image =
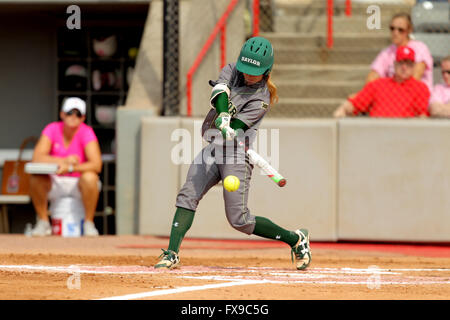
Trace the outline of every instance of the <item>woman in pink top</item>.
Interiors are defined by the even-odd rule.
[[[394,74],[394,64],[397,47],[402,46],[407,46],[413,49],[416,57],[413,76],[415,79],[423,81],[428,87],[431,93],[433,89],[433,59],[427,46],[422,42],[410,39],[410,34],[413,30],[413,27],[410,15],[406,13],[400,13],[393,16],[390,24],[391,36],[391,40],[392,44],[380,52],[371,65],[371,70],[366,79],[366,83],[370,82],[376,79],[386,77],[392,77]]]
[[[98,183],[99,179],[98,175],[101,171],[102,167],[101,152],[97,138],[92,128],[85,124],[86,103],[81,99],[72,97],[65,100],[60,115],[61,121],[51,123],[45,127],[35,148],[32,162],[58,163],[58,169],[55,175],[32,175],[30,179],[30,195],[38,217],[37,223],[31,234],[38,236],[51,235],[48,213],[48,204],[49,194],[54,191],[52,185],[57,181],[66,184],[77,184],[85,210],[84,234],[94,236],[98,234],[93,221],[99,195]]]

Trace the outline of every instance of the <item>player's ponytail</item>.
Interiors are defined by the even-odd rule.
[[[278,102],[278,98],[277,89],[276,85],[272,82],[271,77],[271,75],[269,74],[267,79],[267,83],[268,89],[270,93],[270,104],[271,106],[276,103]]]

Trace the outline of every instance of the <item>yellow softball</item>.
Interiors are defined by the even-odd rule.
[[[240,183],[240,181],[236,176],[230,175],[224,179],[223,184],[225,189],[230,192],[233,192],[239,189]]]

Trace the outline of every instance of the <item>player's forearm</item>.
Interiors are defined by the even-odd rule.
[[[34,153],[32,158],[32,162],[36,162],[53,163],[62,164],[60,163],[64,162],[64,158],[51,156],[47,154],[44,154]]]
[[[224,112],[228,113],[228,98],[227,94],[223,92],[224,93],[219,94],[213,101],[214,106],[215,106],[217,114]]]
[[[74,171],[77,172],[84,173],[82,172],[92,171],[98,174],[101,172],[102,168],[102,162],[96,161],[89,161],[79,164],[73,166]]]
[[[248,127],[244,122],[239,119],[235,118],[234,117],[231,121],[230,127],[235,130],[239,130],[240,129],[244,131],[245,132],[248,128]]]

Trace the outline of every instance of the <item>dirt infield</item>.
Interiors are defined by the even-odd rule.
[[[311,243],[313,258],[312,263],[306,271],[297,271],[291,261],[290,250],[286,245],[273,241],[226,241],[185,239],[180,252],[182,267],[168,272],[152,268],[163,248],[167,246],[168,239],[145,236],[102,236],[98,238],[64,238],[58,237],[30,238],[20,235],[0,235],[0,299],[6,300],[79,299],[98,299],[227,300],[257,300],[348,299],[352,300],[379,299],[450,299],[450,247],[420,246],[337,244]]]

